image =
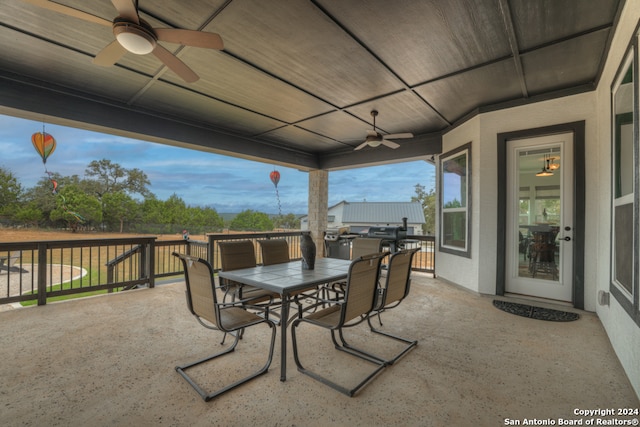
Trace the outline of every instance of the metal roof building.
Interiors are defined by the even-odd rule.
[[[328,227],[333,229],[345,227],[349,228],[349,232],[360,232],[361,230],[370,226],[402,226],[402,218],[407,218],[408,230],[408,234],[422,234],[422,225],[426,222],[423,209],[419,202],[352,202],[342,201],[337,204],[328,208]],[[301,217],[301,229],[306,231],[308,223],[308,216]]]

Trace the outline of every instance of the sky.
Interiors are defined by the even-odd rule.
[[[187,149],[13,117],[0,115],[0,167],[10,171],[25,189],[31,188],[46,175],[46,170],[66,176],[78,175],[81,179],[88,164],[94,160],[108,159],[126,169],[137,168],[145,172],[151,183],[149,189],[159,200],[166,200],[175,193],[188,205],[215,208],[218,213],[237,213],[247,209],[273,214],[282,213],[306,214],[308,202],[308,173],[285,167],[216,154]],[[435,186],[435,166],[421,160],[396,164],[329,172],[329,207],[344,200],[350,202],[408,202],[415,193],[415,184],[426,186],[427,191]],[[49,156],[45,165],[30,141],[32,134],[43,131],[53,136],[57,144],[54,153]],[[282,176],[276,189],[269,176],[275,168]]]

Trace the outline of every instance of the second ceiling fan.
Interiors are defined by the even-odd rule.
[[[186,82],[191,83],[198,80],[199,76],[181,60],[168,50],[156,42],[161,41],[188,46],[220,50],[224,47],[222,39],[218,34],[207,32],[174,28],[153,28],[145,21],[138,16],[138,0],[110,0],[119,14],[112,22],[77,9],[47,0],[22,0],[34,5],[83,20],[112,27],[115,40],[108,45],[95,56],[93,63],[103,66],[112,66],[125,54],[129,52],[139,55],[152,54]]]
[[[413,137],[413,133],[400,133],[383,135],[376,130],[376,118],[378,114],[378,111],[372,109],[371,114],[373,118],[373,130],[368,130],[365,141],[361,144],[354,148],[354,150],[359,150],[365,147],[365,146],[376,147],[383,145],[393,149],[397,149],[400,145],[390,140],[393,139],[404,139]]]

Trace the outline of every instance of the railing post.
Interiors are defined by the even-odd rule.
[[[155,286],[155,238],[149,242],[148,249],[146,244],[144,247],[147,248],[147,256],[148,262],[146,263],[148,267],[147,272],[147,276],[149,280],[149,288],[154,288]]]
[[[150,278],[147,267],[148,264],[147,259],[147,248],[148,250],[147,244],[142,244],[138,246],[140,247],[139,252],[138,259],[139,257],[138,274],[138,278]]]
[[[214,236],[210,234],[208,236],[207,260],[214,268],[214,272],[216,267],[216,266],[214,262],[215,257],[214,246],[215,248],[215,243]]]
[[[37,305],[46,305],[47,296],[46,295],[47,264],[47,257],[48,249],[46,243],[38,243],[38,273],[37,284],[38,294]]]

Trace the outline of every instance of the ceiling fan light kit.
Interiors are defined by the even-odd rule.
[[[89,22],[107,26],[111,24],[115,40],[97,53],[92,63],[102,66],[111,66],[118,62],[123,55],[128,52],[138,55],[152,54],[179,77],[189,84],[199,79],[198,75],[192,70],[174,54],[159,44],[158,41],[180,44],[186,46],[222,50],[224,45],[220,36],[214,33],[174,28],[155,28],[139,17],[138,4],[137,0],[110,0],[119,15],[112,22],[108,21],[75,8],[47,0],[24,0],[37,6]]]
[[[119,43],[129,52],[139,55],[149,54],[156,48],[157,40],[152,30],[148,29],[143,25],[139,25],[117,18],[114,21],[113,32]]]

